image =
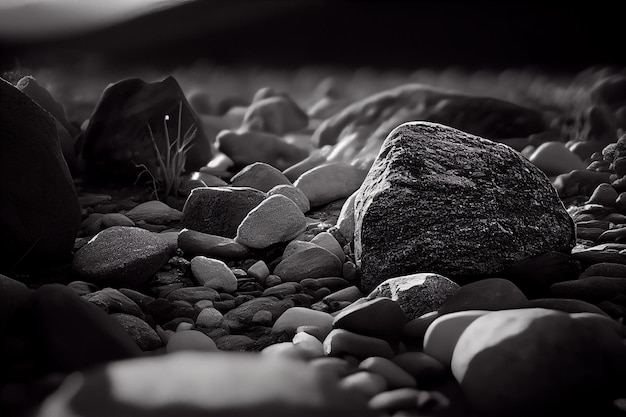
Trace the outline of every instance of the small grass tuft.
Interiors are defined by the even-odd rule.
[[[158,167],[153,171],[148,168],[145,164],[136,164],[137,167],[143,168],[143,170],[139,175],[146,173],[150,175],[155,196],[163,201],[169,196],[177,197],[183,181],[182,174],[184,172],[186,160],[186,155],[193,146],[192,142],[195,137],[198,129],[193,125],[188,128],[186,132],[182,135],[182,102],[179,102],[178,116],[177,135],[173,142],[170,137],[168,127],[169,115],[165,115],[163,122],[163,128],[165,143],[165,151],[163,154],[158,147],[154,132],[148,122],[147,127],[155,155],[157,157]]]

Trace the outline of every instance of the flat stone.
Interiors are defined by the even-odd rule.
[[[307,197],[310,203],[311,207],[318,207],[348,197],[360,187],[364,179],[367,172],[346,163],[340,162],[331,162],[314,168],[304,173],[294,182],[294,186],[300,189]]]
[[[517,286],[508,280],[500,278],[487,278],[462,286],[441,305],[437,310],[441,315],[453,312],[468,310],[498,310],[524,308],[528,305],[528,299]]]
[[[283,195],[288,198],[292,200],[300,209],[303,213],[307,213],[311,209],[310,203],[306,195],[298,188],[290,184],[288,185],[282,184],[284,185],[277,185],[271,189],[267,192],[269,196],[277,194]]]
[[[459,285],[447,278],[438,274],[422,273],[409,275],[389,279],[378,285],[366,298],[370,300],[381,297],[385,297],[397,302],[409,320],[412,320],[426,313],[437,310],[447,299],[455,294],[460,289]]]
[[[271,165],[261,162],[255,162],[255,163],[248,165],[241,170],[230,179],[230,186],[237,187],[251,187],[267,193],[271,189],[275,186],[282,185],[292,185],[291,181],[287,179],[281,171]]]
[[[143,320],[136,316],[122,313],[112,313],[111,317],[121,324],[126,331],[134,340],[142,351],[152,351],[160,348],[163,344],[163,342],[154,329],[153,329]]]
[[[223,315],[226,322],[233,322],[242,326],[246,326],[251,324],[254,316],[258,311],[265,310],[272,313],[272,320],[276,321],[285,311],[294,306],[293,302],[289,300],[279,300],[274,297],[261,297],[245,302]]]
[[[568,313],[593,313],[608,317],[608,315],[601,309],[595,305],[585,301],[577,299],[565,298],[548,298],[543,298],[533,299],[528,301],[528,308],[542,308],[562,311]]]
[[[550,251],[569,252],[576,242],[574,224],[550,182],[542,172],[517,152],[506,146],[441,125],[424,122],[411,122],[397,127],[386,139],[355,200],[355,258],[362,271],[362,284],[365,291],[369,291],[387,278],[422,271],[437,273],[456,280],[469,280],[500,272],[512,263]]]
[[[247,247],[235,241],[234,239],[200,232],[188,229],[182,229],[178,235],[178,247],[187,255],[192,256],[199,255],[226,260],[242,260],[250,257],[250,252]]]
[[[602,262],[591,265],[587,268],[580,274],[579,278],[585,278],[591,276],[620,277],[626,276],[626,264]]]
[[[214,341],[209,337],[203,333],[197,330],[185,330],[181,331],[177,331],[170,337],[166,346],[166,352],[169,354],[176,352],[187,351],[214,352],[218,350]]]
[[[387,341],[377,338],[358,334],[342,329],[333,329],[328,335],[324,341],[324,351],[327,356],[340,357],[344,355],[351,355],[359,359],[364,359],[368,357],[377,356],[386,358],[390,358],[394,356],[394,352]]]
[[[584,266],[605,262],[612,263],[626,264],[626,244],[622,243],[604,243],[593,246],[578,245],[573,248],[571,252],[572,257],[580,262]]]
[[[194,304],[199,301],[206,300],[215,301],[220,299],[220,296],[217,290],[212,288],[208,286],[204,286],[192,287],[185,287],[174,290],[168,294],[167,294],[166,298],[171,301],[182,300]]]
[[[147,223],[162,225],[180,221],[182,218],[182,212],[173,208],[162,202],[157,200],[152,200],[140,204],[129,210],[126,214],[127,217],[136,222],[143,220]]]
[[[237,278],[229,267],[222,261],[202,256],[196,256],[191,261],[191,270],[194,277],[199,284],[212,288],[217,291],[221,291],[229,293],[235,292],[237,289]]]
[[[573,298],[596,304],[605,300],[609,301],[619,294],[626,293],[626,277],[613,277],[591,276],[583,279],[562,282],[554,284],[550,288],[550,295],[554,297],[563,298]]]
[[[288,242],[306,230],[306,221],[304,215],[298,206],[290,199],[281,195],[273,195],[263,200],[260,204],[250,211],[242,221],[237,230],[235,241],[248,247],[256,249],[263,249],[277,243]]]
[[[264,200],[266,196],[264,192],[248,187],[203,187],[193,189],[186,201],[183,210],[182,226],[199,232],[231,238],[236,236],[238,227],[249,212]]]
[[[146,281],[164,265],[174,253],[176,246],[156,234],[140,228],[132,227],[115,226],[104,230],[94,237],[75,254],[72,264],[72,270],[79,279],[102,286],[125,287],[133,288],[140,285]]]
[[[250,416],[250,409],[258,416],[291,417],[368,417],[377,415],[367,408],[366,400],[354,393],[340,389],[337,377],[299,361],[282,357],[240,352],[178,352],[171,354],[111,363],[102,369],[88,370],[67,380],[60,388],[47,399],[37,414],[39,417],[57,415],[88,415],[92,409],[107,410],[116,410],[116,415],[136,415],[138,404],[149,404],[149,412],[161,415],[184,415],[188,417],[213,416],[224,416],[239,417]],[[155,401],[154,393],[160,393]]]
[[[375,337],[386,340],[393,341],[399,340],[402,335],[402,330],[408,319],[398,303],[388,298],[381,297],[348,307],[337,314],[332,323],[333,328],[339,328],[363,335]]]
[[[416,387],[417,383],[414,377],[405,371],[390,359],[379,357],[370,357],[363,360],[359,365],[359,369],[375,373],[382,376],[386,380],[388,388],[392,389],[410,387]]]
[[[110,314],[115,313],[123,313],[135,316],[142,319],[146,317],[145,316],[141,308],[132,300],[116,289],[110,288],[106,288],[83,296],[84,299],[101,308],[106,312]]]
[[[330,332],[334,317],[327,313],[313,310],[302,307],[291,307],[284,312],[274,323],[272,327],[272,333],[286,332],[289,337],[295,335],[299,326],[316,326],[322,329],[326,329]]]
[[[284,281],[290,281],[299,282],[306,278],[318,278],[332,276],[340,276],[342,272],[342,264],[336,256],[327,250],[315,244],[311,244],[302,250],[297,251],[283,258],[276,266],[273,273],[278,276]]]

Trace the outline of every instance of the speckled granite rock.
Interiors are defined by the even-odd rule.
[[[361,268],[363,290],[368,291],[387,278],[417,272],[427,271],[441,274],[453,279],[462,280],[497,273],[512,263],[550,251],[568,252],[575,244],[574,223],[545,175],[523,157],[508,147],[441,125],[425,122],[414,122],[400,125],[387,138],[355,199],[355,257]]]

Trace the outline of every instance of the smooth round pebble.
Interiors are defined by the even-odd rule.
[[[398,388],[412,388],[417,386],[415,378],[404,370],[390,359],[379,357],[370,357],[363,360],[359,365],[359,369],[375,373],[384,377],[387,383],[388,387],[393,389]]]
[[[341,388],[357,392],[368,398],[369,398],[384,391],[388,388],[387,382],[384,377],[375,373],[364,371],[359,371],[344,377],[340,380],[339,384]]]
[[[277,319],[272,328],[272,332],[276,333],[281,332],[285,332],[291,336],[296,334],[297,328],[304,325],[309,326],[315,326],[319,328],[321,333],[329,333],[332,327],[333,321],[334,320],[333,316],[327,313],[313,310],[308,308],[296,306],[288,309]]]
[[[184,330],[175,332],[170,336],[166,348],[166,353],[172,353],[182,351],[201,351],[212,352],[218,350],[214,341],[202,332],[195,330]]]
[[[194,277],[199,284],[212,288],[218,291],[222,291],[227,293],[231,293],[237,290],[237,278],[228,266],[222,261],[202,256],[196,256],[191,261],[191,270]]]

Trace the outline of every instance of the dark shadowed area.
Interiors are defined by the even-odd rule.
[[[120,67],[150,65],[166,70],[202,59],[226,65],[267,65],[292,68],[308,65],[368,66],[382,68],[446,67],[452,65],[473,68],[539,67],[545,69],[574,72],[596,65],[623,65],[626,59],[616,46],[620,37],[620,16],[608,2],[571,2],[567,4],[547,3],[474,1],[468,2],[440,1],[332,1],[328,0],[274,1],[234,0],[230,1],[196,0],[175,2],[149,13],[91,31],[57,37],[48,35],[21,39],[0,38],[0,57],[3,67],[12,67],[17,57],[22,65],[32,66],[68,64],[87,56],[99,56],[99,64]]]

